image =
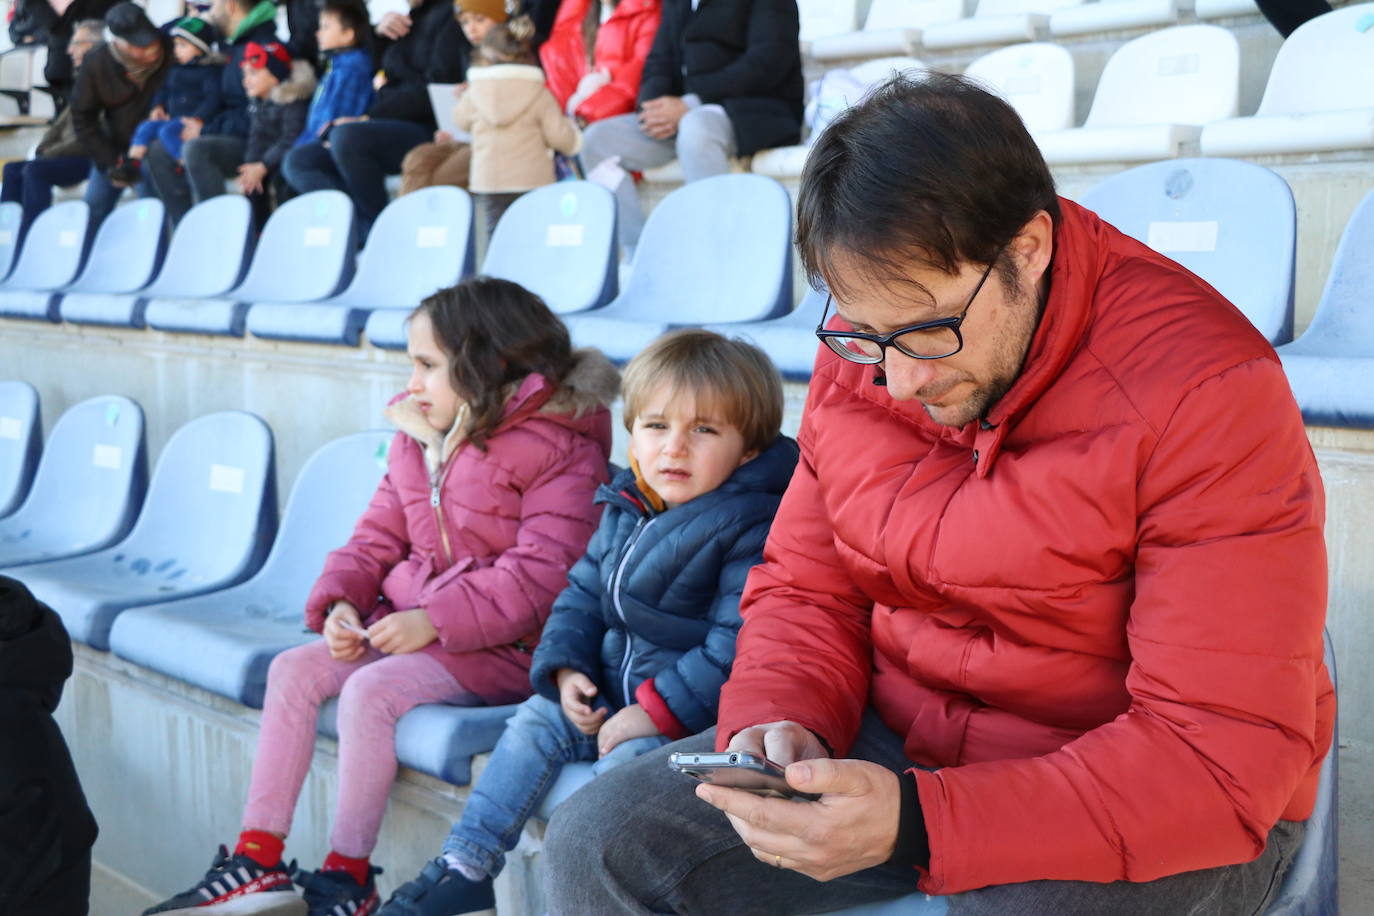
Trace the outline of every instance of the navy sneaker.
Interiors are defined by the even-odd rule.
[[[210,869],[200,882],[188,890],[144,911],[143,916],[179,914],[183,913],[204,916],[215,914],[241,914],[275,912],[286,903],[296,902],[298,912],[304,909],[295,893],[291,877],[297,867],[294,861],[288,866],[279,863],[267,869],[245,855],[230,856],[226,847],[221,844]]]
[[[438,858],[426,864],[419,876],[396,890],[377,916],[496,916],[493,880],[489,877],[479,881],[472,881],[455,869],[449,868],[444,858]]]
[[[301,871],[294,880],[303,888],[303,896],[308,908],[309,916],[373,916],[381,905],[376,889],[375,876],[383,871],[375,866],[370,866],[367,883],[360,886],[352,875],[343,871]]]

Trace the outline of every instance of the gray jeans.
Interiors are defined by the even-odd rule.
[[[224,193],[226,180],[236,174],[238,165],[242,163],[246,142],[243,138],[226,135],[209,135],[188,141],[183,145],[184,174],[160,142],[150,145],[144,164],[154,188],[167,209],[169,219],[175,225],[193,205]]]
[[[713,750],[715,729],[644,755],[592,781],[556,810],[545,838],[545,890],[551,916],[627,913],[727,913],[733,916],[821,913],[910,894],[917,889],[911,870],[877,867],[822,884],[791,870],[773,868],[756,860],[721,813],[695,798],[692,780],[668,769],[666,761],[670,752]],[[1143,916],[1251,916],[1264,910],[1274,898],[1301,841],[1305,824],[1281,820],[1271,833],[1265,851],[1253,862],[1180,874],[1147,883],[1115,882],[1039,881],[990,887],[944,898],[951,916],[1016,916],[1020,914]],[[849,756],[875,762],[899,772],[908,768],[900,739],[870,714]]]
[[[581,157],[585,170],[589,171],[610,156],[619,156],[621,166],[627,170],[638,171],[664,166],[676,158],[680,161],[686,183],[729,172],[736,147],[734,132],[728,117],[719,105],[702,105],[688,111],[680,121],[677,134],[671,139],[657,140],[644,135],[636,114],[613,117],[592,124],[586,130]],[[618,208],[618,221],[621,242],[628,250],[636,245],[645,220],[633,181],[626,178],[615,190]]]

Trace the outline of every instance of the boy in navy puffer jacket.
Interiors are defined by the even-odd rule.
[[[159,140],[170,155],[177,160],[181,159],[182,133],[188,120],[204,123],[218,113],[222,107],[221,78],[224,58],[212,50],[219,33],[207,21],[193,16],[178,21],[170,31],[177,63],[168,73],[162,87],[154,97],[154,107],[148,118],[135,129],[126,162],[141,161],[154,139]]]
[[[702,330],[682,330],[659,338],[630,362],[623,377],[626,425],[631,434],[631,467],[599,490],[596,500],[606,506],[599,528],[555,604],[532,661],[531,678],[536,694],[514,714],[437,859],[396,892],[378,916],[439,916],[480,911],[494,906],[492,882],[526,822],[566,763],[595,760],[594,773],[715,724],[719,691],[729,675],[740,625],[739,602],[749,570],[760,561],[770,525],[798,460],[797,444],[779,433],[782,411],[781,379],[768,357],[751,345]]]

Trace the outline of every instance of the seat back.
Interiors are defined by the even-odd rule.
[[[132,572],[193,584],[236,580],[257,568],[270,543],[276,520],[272,433],[264,422],[251,413],[226,411],[200,417],[180,427],[166,443],[150,481],[146,501],[129,537],[118,546],[117,562],[146,564],[146,569]]]
[[[800,20],[799,41],[809,42],[818,38],[855,31],[859,24],[859,12],[857,0],[799,0],[798,9]]]
[[[342,289],[352,275],[354,256],[354,210],[350,198],[341,191],[323,190],[308,193],[292,199],[275,210],[264,227],[246,277],[233,296],[240,302],[307,302],[329,297]]]
[[[483,273],[517,282],[541,297],[555,313],[577,312],[600,307],[615,297],[618,287],[615,202],[611,193],[600,185],[584,181],[566,181],[543,187],[520,196],[503,215],[488,245],[483,264]]]
[[[966,18],[972,6],[967,0],[873,0],[864,24],[864,31],[881,31],[906,28],[917,29],[936,24]]]
[[[145,293],[149,298],[210,298],[222,296],[238,286],[243,277],[253,249],[252,207],[244,195],[218,195],[193,206],[176,226],[160,274]]]
[[[74,200],[55,204],[38,215],[28,230],[14,269],[3,284],[4,288],[26,290],[52,290],[66,285],[74,279],[82,262],[89,218],[89,208],[84,201]]]
[[[632,316],[678,324],[760,320],[785,314],[792,306],[791,228],[793,211],[787,192],[773,179],[751,174],[731,174],[695,181],[672,192],[651,212],[640,238],[629,285],[618,301],[639,312]]]
[[[1159,30],[1126,42],[1111,56],[1103,70],[1085,126],[1112,126],[1154,124],[1178,124],[1199,125],[1235,116],[1238,110],[1240,68],[1238,43],[1232,30],[1210,25],[1185,25]]]
[[[5,278],[10,272],[15,262],[20,245],[19,229],[22,215],[22,204],[11,201],[0,203],[0,279]]]
[[[1158,162],[1131,169],[1109,177],[1082,196],[1081,203],[1124,232],[1187,267],[1236,305],[1272,343],[1281,343],[1292,338],[1296,226],[1296,211],[1292,192],[1285,181],[1267,168],[1238,160],[1201,158]]]
[[[1073,127],[1075,82],[1075,69],[1072,54],[1061,45],[1045,42],[1015,44],[986,54],[971,62],[965,72],[966,76],[976,79],[1009,102],[1032,133],[1065,129]]]
[[[78,403],[64,412],[54,425],[40,460],[31,490],[19,512],[51,532],[60,532],[63,549],[72,552],[99,548],[114,542],[127,533],[142,504],[147,485],[147,463],[144,413],[138,404],[123,396],[98,396]]]
[[[22,47],[17,47],[0,54],[0,89],[25,93],[29,91],[33,84],[33,60],[38,46],[27,45]],[[42,46],[45,52],[47,46]]]
[[[114,209],[97,229],[85,267],[72,286],[73,291],[96,293],[130,293],[146,287],[154,275],[162,252],[165,209],[161,201],[155,198],[144,198]]]
[[[1374,312],[1369,305],[1374,292],[1374,258],[1369,257],[1374,248],[1374,191],[1365,196],[1352,215],[1339,242],[1322,295],[1309,328],[1291,347],[1297,353],[1314,351],[1329,355],[1374,356]]]
[[[0,517],[10,514],[18,507],[29,490],[42,449],[42,432],[38,392],[30,384],[20,381],[2,381],[0,385]]]
[[[353,304],[377,307],[412,307],[437,290],[454,285],[473,271],[475,260],[472,200],[465,190],[454,187],[435,186],[414,192],[393,200],[380,213],[357,260],[357,269],[352,281],[339,298]]]
[[[978,18],[1001,16],[1031,14],[1047,14],[1059,9],[1080,5],[1086,0],[978,0],[974,16]]]
[[[1374,26],[1374,3],[1365,3],[1341,8],[1311,19],[1296,29],[1280,47],[1271,69],[1265,91],[1257,111],[1257,115],[1280,115],[1370,108],[1374,107]]]
[[[890,56],[865,61],[855,65],[849,71],[855,79],[863,83],[870,89],[879,84],[885,82],[897,74],[908,73],[914,74],[927,68],[921,60],[907,56]],[[860,99],[853,99],[851,104],[857,103]]]

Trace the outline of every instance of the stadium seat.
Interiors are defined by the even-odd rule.
[[[53,298],[62,320],[78,320],[90,310],[100,313],[102,304],[112,298],[130,297],[149,285],[158,271],[165,248],[165,207],[157,198],[145,198],[115,208],[97,229],[86,264],[79,276]]]
[[[1368,254],[1374,250],[1374,192],[1369,193],[1357,207],[1340,240],[1323,293],[1310,326],[1297,340],[1278,349],[1290,384],[1305,419],[1310,424],[1345,427],[1374,428],[1374,312],[1369,308],[1374,291],[1374,259]]]
[[[262,708],[268,668],[273,658],[282,651],[318,637],[303,626],[303,606],[329,551],[344,545],[385,472],[387,448],[394,432],[370,431],[338,438],[317,450],[303,466],[289,498],[272,550],[258,573],[242,584],[206,595],[126,610],[114,622],[110,637],[110,649],[120,657],[255,708]]]
[[[859,3],[854,0],[798,0],[798,8],[800,21],[799,41],[810,42],[820,38],[853,32],[859,25]]]
[[[13,267],[21,242],[19,231],[22,214],[22,205],[16,202],[2,202],[0,206],[0,279],[6,277]]]
[[[164,602],[223,589],[244,580],[259,567],[271,541],[276,519],[272,434],[264,422],[252,414],[230,410],[201,417],[182,426],[166,443],[150,482],[146,500],[129,536],[115,546],[87,555],[7,568],[4,573],[22,581],[38,598],[57,610],[72,637],[97,649],[108,649],[110,628],[116,616],[129,607]]]
[[[1200,147],[1205,155],[1238,156],[1342,150],[1367,150],[1374,145],[1374,2],[1340,8],[1303,23],[1280,47],[1255,116],[1220,120],[1203,128]]]
[[[0,519],[0,566],[6,567],[74,556],[107,547],[127,534],[139,510],[147,487],[147,460],[143,411],[136,402],[122,396],[98,396],[75,405],[62,414],[51,431],[27,497],[15,512]]]
[[[1195,0],[1195,17],[1200,20],[1209,20],[1240,16],[1259,16],[1259,9],[1254,0]]]
[[[340,294],[318,302],[280,303],[274,301],[254,303],[247,313],[247,330],[257,337],[309,341],[356,346],[368,315],[378,309],[401,309],[407,315],[421,300],[439,289],[451,286],[472,273],[475,259],[472,200],[465,190],[454,187],[436,186],[417,191],[390,202],[379,215],[358,258],[352,282]]]
[[[1073,124],[1075,96],[1075,67],[1072,55],[1062,45],[1040,42],[1018,44],[990,52],[972,61],[965,71],[966,76],[976,79],[1006,99],[1015,109],[1032,135],[1071,128]]]
[[[28,231],[13,270],[0,285],[0,316],[58,321],[57,300],[52,292],[71,283],[81,268],[85,256],[89,210],[84,201],[68,201],[53,205],[37,216]]]
[[[754,343],[769,356],[786,379],[805,382],[811,377],[819,343],[814,331],[821,318],[826,298],[826,293],[810,288],[802,301],[793,311],[781,317],[758,322],[742,323],[727,323],[708,325],[709,329],[730,337],[739,336]]]
[[[21,381],[0,381],[0,518],[7,516],[18,508],[29,492],[40,457],[43,440],[39,396],[33,386]]]
[[[959,20],[967,15],[970,8],[968,0],[872,0],[862,31],[816,39],[811,46],[811,55],[817,62],[851,58],[909,54],[921,43],[922,29],[941,23]]]
[[[1057,10],[1050,14],[1049,33],[1056,38],[1129,29],[1164,27],[1176,24],[1179,19],[1181,0],[1100,0]]]
[[[1049,16],[1054,11],[1082,4],[1085,0],[979,0],[973,16],[965,19],[932,25],[922,32],[921,42],[924,47],[931,50],[1032,41],[1047,31]]]
[[[1232,116],[1237,110],[1239,90],[1239,47],[1233,32],[1215,25],[1189,25],[1160,30],[1129,41],[1112,54],[1101,75],[1090,112],[1082,128],[1036,134],[1036,140],[1047,162],[1053,165],[1113,161],[1141,161],[1175,157],[1195,143],[1204,123]]]
[[[266,222],[243,284],[218,298],[149,298],[145,313],[148,326],[161,330],[242,336],[248,305],[257,302],[300,303],[321,300],[340,292],[352,275],[354,256],[354,214],[351,200],[342,191],[324,190],[301,195],[280,206]]]
[[[636,250],[632,274],[625,290],[606,308],[563,316],[576,346],[597,346],[613,360],[627,360],[653,339],[673,326],[766,319],[784,314],[791,308],[792,205],[785,189],[773,179],[755,175],[722,175],[693,182],[669,194],[650,214]]]
[[[68,322],[140,328],[145,326],[145,310],[149,301],[159,300],[171,302],[224,296],[241,282],[252,250],[254,237],[251,206],[242,194],[212,197],[193,207],[176,226],[160,272],[151,285],[136,294],[82,294],[64,297],[60,307],[62,318]]]
[[[505,212],[487,246],[481,272],[517,282],[541,297],[556,314],[599,308],[613,299],[618,291],[616,213],[613,195],[602,186],[586,181],[565,181],[522,194]],[[375,346],[390,349],[406,348],[405,322],[417,301],[404,310],[377,310],[369,316],[366,328],[367,338]]]
[[[1187,267],[1234,303],[1272,344],[1284,343],[1292,339],[1296,226],[1296,209],[1292,191],[1282,178],[1265,167],[1235,160],[1198,158],[1152,163],[1116,174],[1087,191],[1079,201],[1119,229]]]

